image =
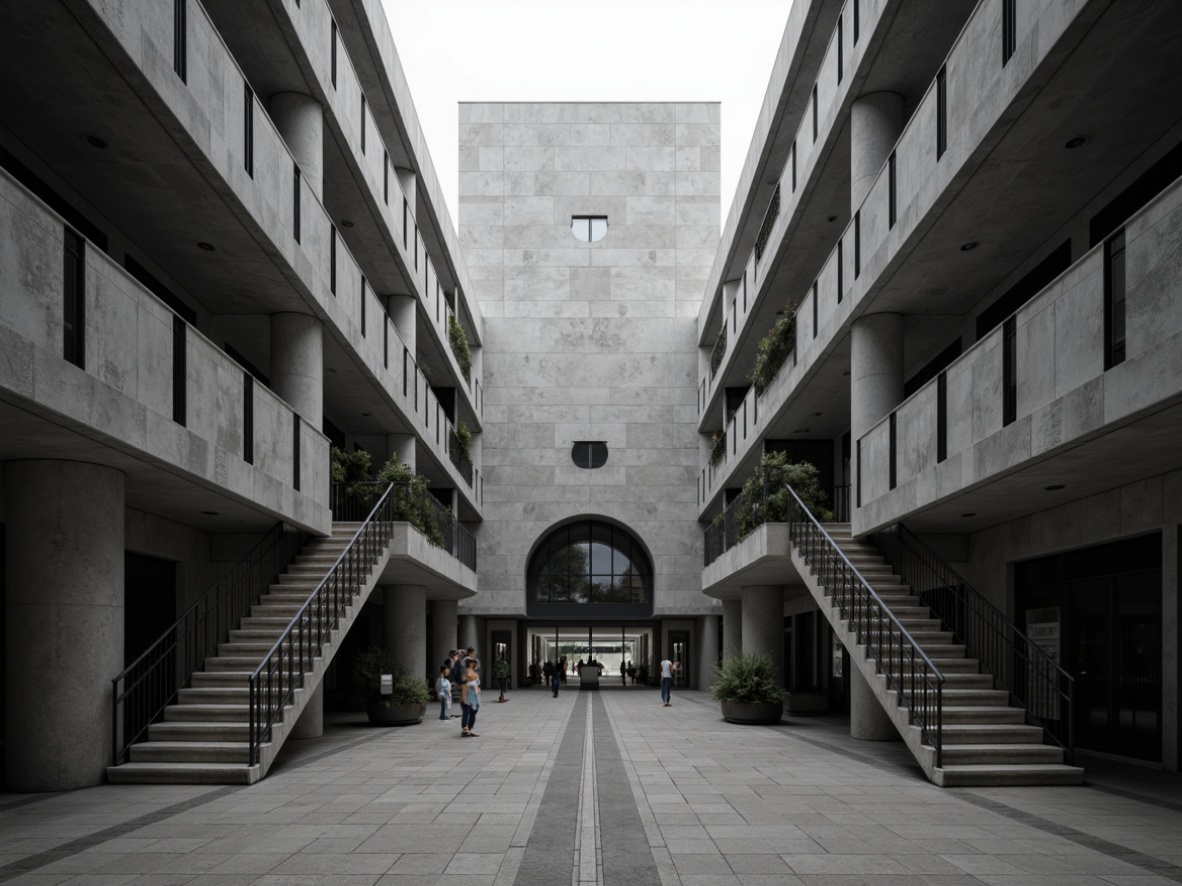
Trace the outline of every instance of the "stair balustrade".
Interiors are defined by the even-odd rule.
[[[1035,641],[1026,636],[1004,613],[973,588],[953,569],[901,523],[873,533],[872,538],[878,549],[895,570],[916,592],[922,601],[966,649],[966,653],[980,660],[985,671],[993,675],[999,687],[1007,691],[1013,704],[1026,710],[1026,723],[1043,728],[1046,737],[1063,749],[1067,764],[1073,764],[1073,720],[1074,678]]]
[[[839,610],[841,619],[855,635],[857,644],[865,649],[886,679],[888,689],[895,691],[897,705],[908,710],[908,723],[920,729],[924,743],[934,748],[936,768],[943,767],[943,692],[945,677],[875,591],[792,489],[788,487],[793,503],[788,523],[790,540]]]
[[[158,720],[166,707],[174,702],[180,689],[187,686],[196,672],[248,613],[299,550],[302,535],[279,522],[236,564],[139,656],[112,680],[114,699],[112,729],[115,766],[126,763],[130,746],[144,737],[150,725]]]

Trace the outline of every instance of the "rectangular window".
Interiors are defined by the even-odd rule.
[[[1126,318],[1125,235],[1123,230],[1105,243],[1104,312],[1105,370],[1109,369],[1123,362],[1126,355]]]
[[[300,491],[301,480],[300,447],[301,433],[300,435],[301,425],[300,415],[293,413],[293,490]]]
[[[81,369],[85,369],[85,242],[82,237],[68,229],[64,229],[63,268],[63,358]]]
[[[937,377],[937,452],[936,457],[937,463],[941,463],[947,459],[947,377],[946,372],[941,372]]]
[[[417,225],[417,223],[415,228],[414,249],[414,267],[417,271],[419,264],[418,258],[419,256],[419,235]]]
[[[254,164],[253,150],[254,146],[254,94],[249,84],[244,82],[244,167],[249,176],[253,178]]]
[[[187,325],[183,317],[173,314],[173,362],[172,369],[173,421],[182,426],[186,426],[187,420]]]
[[[1002,12],[1003,68],[1008,62],[1016,49],[1016,0],[1002,0]]]
[[[295,242],[299,243],[301,235],[301,215],[300,206],[301,176],[298,166],[293,165],[293,234]]]
[[[841,303],[843,296],[843,276],[843,241],[839,239],[837,246],[836,266],[837,276],[837,302]]]
[[[366,337],[366,312],[367,290],[367,281],[363,274],[360,279],[360,317],[361,333],[362,337]]]
[[[854,279],[857,280],[860,275],[860,254],[861,250],[860,231],[860,210],[855,213],[854,222]]]
[[[338,30],[335,20],[331,20],[331,27],[330,72],[332,85],[335,90],[338,84],[337,77],[337,54]]]
[[[337,281],[337,230],[334,225],[330,223],[330,290],[331,294],[336,295]]]
[[[407,396],[408,392],[408,366],[409,354],[408,350],[404,345],[403,364],[403,397]]]
[[[388,152],[383,151],[383,194],[385,206],[389,204],[389,161]]]
[[[897,416],[895,412],[892,412],[889,417],[889,489],[894,490],[897,486]]]
[[[403,205],[403,225],[402,223],[404,237],[403,240],[404,251],[406,251],[408,247],[408,202],[406,198],[404,198]]]
[[[843,34],[843,16],[839,15],[837,23],[836,34],[837,62],[837,81],[839,85],[842,81],[843,77],[844,59]]]
[[[855,47],[858,43],[860,32],[860,0],[851,0],[852,12],[852,43]]]
[[[742,295],[744,312],[746,312],[747,308],[747,274],[745,270],[742,280]]]
[[[946,66],[940,69],[936,77],[937,95],[937,159],[941,158],[947,149],[947,99]]]
[[[791,188],[793,193],[795,192],[797,185],[797,147],[796,142],[794,139],[791,150]]]
[[[812,337],[815,339],[818,333],[818,283],[814,281],[812,289]]]
[[[188,0],[174,0],[174,71],[183,82],[187,82],[187,6]]]
[[[366,99],[364,93],[361,93],[361,100],[360,125],[360,147],[362,155],[366,154]]]
[[[893,228],[897,220],[897,184],[896,155],[893,151],[888,158],[888,227]]]
[[[389,369],[389,333],[390,323],[388,317],[383,323],[383,362],[384,368]]]
[[[1003,324],[1003,426],[1007,426],[1016,420],[1017,408],[1016,349],[1016,316],[1011,316]]]
[[[859,439],[856,445],[856,495],[855,504],[859,509],[862,505],[862,469],[861,446],[861,440]]]
[[[819,115],[818,102],[818,86],[814,85],[812,96],[812,139],[815,144],[818,136]]]
[[[253,400],[254,378],[248,371],[243,371],[244,394],[243,405],[243,457],[246,463],[254,465],[254,404]]]

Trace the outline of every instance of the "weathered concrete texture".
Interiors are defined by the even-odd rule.
[[[701,618],[701,625],[699,633],[700,640],[698,688],[708,690],[713,683],[714,667],[719,658],[718,638],[719,632],[719,617],[715,615],[708,615]]]
[[[415,585],[399,585],[383,587],[383,622],[385,645],[397,666],[415,674],[427,674],[426,600],[424,587]]]
[[[271,364],[270,385],[275,394],[284,400],[307,422],[316,428],[321,428],[323,419],[323,325],[318,318],[305,314],[280,313],[271,315]]]
[[[313,691],[293,728],[289,737],[294,740],[299,740],[323,737],[324,729],[324,684],[322,680]]]
[[[723,657],[737,654],[742,648],[742,601],[738,598],[722,600],[723,612]]]
[[[111,468],[78,462],[30,460],[5,463],[6,563],[6,718],[11,727],[7,738],[5,784],[10,790],[30,792],[63,790],[99,784],[111,759],[112,678],[123,668],[124,602],[124,474]]]
[[[850,215],[858,210],[890,154],[904,126],[904,96],[890,92],[880,92],[861,96],[852,103],[850,111],[851,151],[850,188]]]
[[[457,602],[453,600],[436,599],[431,602],[432,624],[432,642],[429,661],[430,666],[429,675],[435,677],[438,668],[448,657],[449,652],[457,646]]]
[[[270,115],[285,142],[299,165],[301,175],[318,199],[323,199],[323,137],[324,115],[320,103],[310,96],[293,92],[282,92],[272,96],[269,103]]]
[[[752,654],[766,654],[770,656],[776,673],[782,677],[784,642],[784,592],[780,585],[742,587],[741,591],[742,609],[742,652]]]
[[[848,670],[848,678],[850,682],[850,736],[856,739],[870,741],[894,741],[902,739],[897,729],[887,714],[866,678],[858,668],[853,667]]]

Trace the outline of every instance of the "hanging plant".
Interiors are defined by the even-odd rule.
[[[465,381],[470,378],[471,368],[471,354],[466,334],[453,313],[448,315],[448,336],[451,349],[457,360]]]
[[[789,522],[793,516],[795,503],[789,489],[794,490],[808,510],[821,522],[834,522],[835,516],[828,507],[829,497],[820,485],[818,468],[807,462],[789,463],[787,452],[764,453],[751,478],[744,483],[738,508],[738,540],[745,538],[761,524]]]
[[[795,304],[787,303],[783,313],[766,336],[758,343],[755,364],[749,380],[754,385],[757,394],[761,394],[774,380],[783,364],[792,353],[795,346]]]
[[[721,432],[714,432],[711,439],[709,457],[711,466],[716,466],[724,459],[726,448],[726,434],[725,430]]]
[[[456,424],[454,433],[455,443],[459,454],[464,461],[469,460],[470,456],[473,439],[471,429],[460,419]]]

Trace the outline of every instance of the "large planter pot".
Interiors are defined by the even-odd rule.
[[[420,723],[426,711],[426,703],[394,704],[387,706],[382,703],[369,703],[367,707],[367,712],[370,722],[376,725],[403,726]]]
[[[721,706],[724,719],[730,723],[750,725],[767,725],[780,723],[783,713],[783,701],[750,704],[722,701]]]

